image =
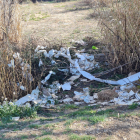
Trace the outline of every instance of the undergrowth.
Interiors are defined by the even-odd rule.
[[[12,120],[12,117],[29,118],[27,117],[34,118],[37,116],[37,111],[38,107],[36,106],[37,107],[32,107],[28,105],[28,104],[21,107],[22,106],[18,106],[13,103],[14,102],[9,102],[9,104],[6,100],[1,107],[0,105],[0,118],[2,121],[3,122],[8,122]]]

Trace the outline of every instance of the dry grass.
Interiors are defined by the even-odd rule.
[[[109,89],[107,90],[103,90],[98,93],[98,99],[102,101],[109,101],[113,99],[118,97],[118,94],[113,90]]]
[[[139,61],[140,59],[140,41],[139,43],[140,35],[140,1],[138,0],[131,0],[127,1],[113,2],[109,4],[105,4],[109,7],[105,9],[100,9],[100,14],[102,31],[104,38],[104,42],[106,45],[105,51],[107,51],[109,55],[108,56],[108,60],[110,64],[114,67],[116,67],[120,65],[126,64],[121,71],[127,73],[133,71],[139,71],[140,69]]]
[[[10,42],[19,43],[21,40],[21,19],[18,3],[18,1],[16,0],[12,1],[14,0],[0,0],[0,40],[6,42]]]

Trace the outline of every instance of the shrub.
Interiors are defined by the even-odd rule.
[[[3,122],[7,122],[13,119],[11,118],[14,117],[18,117],[22,118],[26,117],[35,118],[37,115],[37,108],[39,107],[31,107],[27,105],[21,107],[16,105],[12,102],[9,102],[9,104],[6,100],[3,104],[3,106],[0,106],[0,117]]]
[[[140,69],[140,64],[139,66],[140,58],[140,44],[139,40],[140,36],[140,11],[140,1],[138,0],[134,0],[122,1],[122,0],[117,2],[115,1],[111,2],[108,4],[108,8],[100,8],[100,13],[102,32],[104,37],[105,49],[105,53],[108,53],[107,57],[110,64],[114,67],[125,64],[124,68],[120,70],[122,70],[122,72],[126,72],[127,73],[133,71],[139,71]]]

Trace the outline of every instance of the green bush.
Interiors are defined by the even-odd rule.
[[[3,106],[0,106],[0,118],[3,122],[7,122],[12,120],[12,117],[18,117],[22,118],[26,117],[35,118],[37,115],[37,111],[38,107],[31,107],[27,105],[23,106],[18,106],[13,103],[14,102],[9,102],[9,104],[6,100],[3,104]]]

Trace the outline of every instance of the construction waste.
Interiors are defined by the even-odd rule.
[[[49,58],[51,60],[51,64],[55,66],[56,63],[54,58],[64,57],[69,63],[69,70],[68,68],[58,69],[60,68],[57,69],[65,74],[69,71],[72,76],[68,79],[62,84],[59,83],[59,81],[53,81],[51,85],[48,84],[48,81],[51,77],[52,76],[57,74],[55,72],[51,70],[47,76],[43,79],[41,81],[41,88],[37,87],[35,88],[37,89],[32,90],[31,94],[28,94],[15,102],[16,105],[21,106],[27,103],[31,102],[36,105],[41,105],[39,106],[44,107],[48,108],[51,107],[55,105],[55,101],[57,100],[61,103],[69,104],[72,103],[76,105],[86,104],[91,105],[95,105],[99,104],[104,105],[110,105],[114,104],[123,105],[130,105],[136,102],[140,103],[140,95],[137,91],[133,91],[133,88],[135,88],[134,82],[138,80],[140,76],[140,72],[137,73],[129,76],[126,78],[116,81],[108,80],[97,78],[91,74],[86,71],[88,71],[93,69],[99,67],[99,63],[95,62],[94,55],[92,54],[85,53],[84,50],[79,51],[75,53],[75,57],[73,60],[70,52],[70,48],[62,48],[58,51],[53,49],[47,52],[46,47],[41,46],[37,46],[34,57],[36,57],[40,54],[42,54],[45,58]],[[94,93],[93,96],[90,96],[90,88],[88,87],[84,88],[81,92],[76,91],[72,92],[74,93],[74,97],[69,97],[67,94],[64,99],[58,99],[57,95],[61,88],[64,91],[71,90],[72,86],[76,86],[74,82],[76,80],[80,78],[81,75],[85,78],[80,80],[84,82],[89,82],[94,80],[100,82],[109,84],[117,86],[113,90],[109,90],[103,91],[99,94],[107,95],[109,93],[115,95],[112,99],[108,100],[110,98],[108,98],[102,102],[99,100],[98,93]],[[10,67],[14,67],[14,64],[15,60],[19,62],[21,66],[23,71],[22,72],[24,76],[29,78],[30,81],[34,80],[33,79],[32,75],[29,74],[30,65],[26,63],[26,65],[23,61],[18,52],[13,55],[13,59],[10,64],[7,65]],[[44,64],[41,58],[40,57],[38,67],[42,67]],[[23,85],[19,85],[22,90],[26,90],[27,89]],[[83,42],[79,42],[83,44],[85,43]]]

